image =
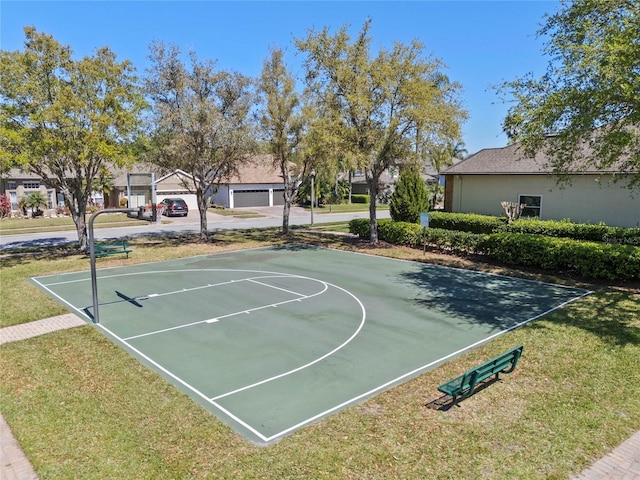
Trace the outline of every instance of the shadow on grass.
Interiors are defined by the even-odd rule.
[[[427,407],[427,408],[440,411],[447,411],[454,407],[461,407],[463,402],[472,396],[477,394],[495,383],[502,383],[504,378],[496,378],[493,376],[479,383],[472,394],[464,397],[458,397],[455,405],[452,397],[448,395],[443,395],[432,399],[423,405]]]
[[[640,294],[636,294],[612,289],[602,289],[592,294],[570,308],[559,310],[549,317],[548,321],[581,329],[599,337],[602,341],[611,346],[619,347],[629,345],[640,345]],[[546,328],[543,322],[533,322],[529,327],[539,329]]]

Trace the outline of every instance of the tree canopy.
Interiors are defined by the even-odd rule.
[[[308,91],[316,100],[326,129],[341,139],[340,143],[354,167],[364,170],[370,195],[370,237],[372,243],[377,243],[376,205],[379,180],[384,171],[396,164],[424,161],[426,151],[434,144],[445,144],[460,138],[460,122],[467,117],[457,98],[459,85],[450,81],[440,70],[445,66],[438,60],[423,56],[424,47],[417,40],[408,45],[396,42],[391,49],[382,48],[375,55],[371,48],[370,21],[367,21],[353,40],[344,26],[332,36],[326,28],[319,32],[311,30],[306,39],[296,39],[298,49],[306,54],[306,80]]]
[[[239,163],[247,159],[254,147],[252,127],[249,112],[255,101],[251,79],[238,73],[216,70],[214,60],[199,61],[194,51],[190,53],[190,66],[182,60],[180,48],[173,46],[166,46],[161,42],[153,42],[150,57],[152,65],[145,80],[145,89],[152,103],[152,138],[149,160],[158,165],[170,169],[181,169],[190,175],[183,179],[183,187],[196,194],[200,216],[200,233],[202,240],[208,237],[206,214],[210,198],[221,181],[237,173]]]
[[[301,96],[296,90],[296,84],[295,79],[287,69],[284,59],[284,52],[280,49],[273,49],[269,58],[264,63],[259,83],[259,90],[262,102],[262,108],[258,116],[259,132],[266,141],[275,166],[279,169],[284,185],[284,199],[282,233],[289,234],[289,215],[292,202],[296,195],[302,179],[305,175],[305,157],[299,153],[299,146],[304,136],[305,119],[302,109]]]
[[[120,166],[131,160],[129,147],[140,127],[139,115],[145,104],[134,74],[135,70],[129,61],[118,62],[114,53],[106,47],[97,49],[94,55],[75,61],[70,47],[61,45],[52,36],[37,32],[33,26],[24,29],[26,38],[24,51],[0,51],[0,164],[5,168],[9,165],[16,165],[42,178],[44,182],[61,193],[76,225],[81,250],[86,249],[87,241],[85,214],[87,204],[92,192],[93,179],[108,172],[111,165]]]
[[[402,170],[400,174],[400,178],[391,197],[390,204],[390,214],[392,219],[399,222],[420,223],[420,214],[429,210],[429,193],[425,182],[422,178],[418,169],[414,165]]]
[[[640,0],[583,0],[565,2],[557,13],[546,17],[546,22],[538,32],[539,36],[548,36],[544,51],[551,57],[545,74],[538,80],[530,75],[503,84],[498,90],[516,103],[508,111],[503,127],[511,141],[521,142],[525,154],[532,157],[539,152],[545,153],[552,169],[561,178],[568,173],[596,169],[602,172],[623,172],[631,175],[630,187],[640,188]]]

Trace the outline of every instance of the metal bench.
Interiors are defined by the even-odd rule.
[[[500,373],[509,373],[513,372],[522,353],[523,346],[519,345],[502,354],[491,359],[453,379],[439,386],[438,390],[443,393],[450,395],[453,399],[453,405],[455,405],[458,397],[466,398],[473,394],[477,385],[484,380],[494,375],[497,380]]]
[[[128,254],[132,252],[127,241],[122,242],[112,243],[94,244],[94,249],[95,257],[102,257],[111,255],[122,254],[126,254],[126,258],[128,258]]]

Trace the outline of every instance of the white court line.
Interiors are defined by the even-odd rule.
[[[295,292],[288,292],[300,296],[300,298],[291,299],[271,304],[264,305],[250,309],[234,312],[217,317],[207,319],[157,330],[125,338],[126,341],[175,330],[181,329],[200,324],[207,323],[214,323],[224,318],[228,318],[243,314],[248,314],[252,312],[268,308],[272,308],[294,302],[298,302],[310,298],[320,295],[326,292],[328,288],[327,284],[319,280],[306,277],[302,277],[325,285],[323,289],[311,295],[306,295]],[[290,276],[280,275],[275,278],[302,278],[298,276]],[[249,278],[241,280],[234,280],[234,282],[249,281],[253,280]],[[263,276],[254,278],[272,278],[275,276]],[[217,286],[224,285],[232,282],[226,282],[212,286]],[[170,293],[181,293],[179,291]],[[268,286],[270,285],[262,284]]]
[[[251,282],[265,286],[271,288],[283,291],[287,293],[289,293],[303,297],[307,297],[307,295],[296,292],[286,289],[272,285],[257,281],[257,280],[250,278],[249,277],[248,281]],[[274,278],[272,277],[263,277],[266,278]],[[255,277],[258,278],[262,278],[260,277]],[[281,278],[283,277],[279,277],[277,278]]]
[[[114,338],[121,342],[138,355],[167,375],[191,391],[195,394],[227,415],[239,424],[254,434],[261,439],[266,442],[266,437],[250,425],[220,405],[210,399],[196,388],[173,373],[121,338],[102,324],[100,323],[95,325],[108,333]]]
[[[215,407],[266,443],[270,442],[313,422],[357,401],[372,395],[407,378],[475,347],[522,326],[547,314],[568,305],[594,292],[586,291],[586,292],[542,313],[517,324],[503,331],[494,334],[484,339],[413,370],[370,390],[345,401],[340,404],[315,415],[299,423],[270,436],[266,436],[214,401],[217,397],[211,399],[207,398],[199,391],[130,345],[101,324],[96,325],[110,334],[158,368]],[[63,299],[34,278],[33,280],[52,295],[63,303],[79,313],[83,317],[87,318],[84,312]],[[517,279],[564,288],[576,288],[561,285],[524,279]],[[477,273],[514,279],[508,276],[483,272],[475,272]],[[344,253],[354,253],[358,255],[375,256],[367,254],[352,252],[344,252],[335,250]],[[441,267],[456,270],[462,270],[468,273],[468,270],[448,267]],[[141,272],[138,274],[148,274],[153,272]],[[173,273],[177,270],[170,270],[166,273]],[[200,269],[205,271],[218,269]],[[111,277],[116,277],[124,275],[114,275]],[[274,272],[259,272],[263,273],[276,273]],[[234,391],[223,395],[230,395]],[[388,258],[391,260],[406,261]],[[245,390],[252,387],[248,385]],[[230,252],[237,253],[242,251]]]
[[[393,385],[430,368],[491,340],[518,328],[526,324],[576,301],[592,293],[592,291],[587,291],[586,293],[568,300],[557,306],[506,329],[491,335],[468,346],[422,366],[414,369],[396,378],[332,407],[269,437],[266,437],[265,443],[273,441],[328,415],[358,401],[366,398],[386,389]]]
[[[257,382],[211,398],[214,401],[264,384],[284,377],[310,367],[336,353],[347,345],[357,336],[364,326],[366,319],[366,308],[356,296],[350,292],[342,288],[332,284],[328,284],[333,287],[349,295],[357,302],[360,307],[362,314],[361,320],[359,326],[351,336],[341,344],[329,352],[314,360],[294,369],[282,373],[262,380]]]

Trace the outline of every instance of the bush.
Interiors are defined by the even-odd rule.
[[[351,195],[351,201],[352,203],[365,204],[369,204],[370,200],[370,196],[369,195],[361,194]]]
[[[0,218],[7,218],[11,216],[11,204],[9,198],[6,194],[0,194]]]
[[[358,219],[354,219],[349,222],[349,233],[356,235],[360,238],[370,238],[370,220],[367,218],[360,218]],[[384,220],[379,220],[378,225],[383,221]]]
[[[119,207],[122,208],[128,208],[128,199],[124,197],[121,197],[119,200]]]
[[[429,193],[426,185],[416,168],[406,168],[402,173],[390,200],[390,214],[392,219],[397,222],[420,223],[420,213],[428,211],[429,205]]]
[[[378,231],[379,239],[395,244],[417,248],[422,246],[424,241],[428,245],[444,251],[460,254],[482,254],[509,265],[536,267],[558,271],[573,271],[586,278],[598,278],[610,280],[640,280],[640,247],[629,245],[609,244],[538,235],[515,233],[480,234],[436,228],[423,229],[420,225],[403,222],[395,222],[385,219],[378,222]],[[350,232],[362,238],[369,238],[369,219],[355,219],[350,222],[349,227]]]
[[[450,252],[464,254],[477,253],[483,236],[473,233],[431,228],[424,228],[418,224],[405,222],[395,222],[388,219],[378,220],[378,239],[394,244],[412,247],[421,247],[426,242],[429,246]],[[349,228],[350,233],[357,235],[361,238],[369,238],[370,230],[368,219],[355,219],[350,221]]]
[[[504,233],[485,236],[479,249],[484,253],[504,263],[512,265],[532,266],[555,270],[572,270],[587,278],[599,278],[611,280],[636,280],[640,278],[640,247],[625,245],[616,245],[593,242],[580,241],[564,238],[556,238],[539,235]]]
[[[444,212],[430,212],[430,217],[429,226],[433,228],[440,228],[448,230],[453,230],[462,231],[480,234],[487,234],[499,231],[508,223],[505,217],[499,217],[475,214],[467,214]]]
[[[585,224],[573,223],[567,220],[560,221],[531,219],[520,219],[515,221],[510,225],[504,225],[503,232],[531,234],[574,239],[579,240],[636,245],[640,245],[640,228],[631,228],[613,227],[602,224]]]

